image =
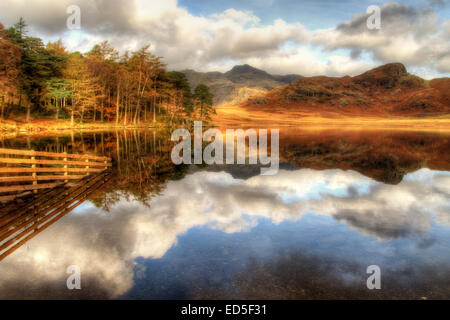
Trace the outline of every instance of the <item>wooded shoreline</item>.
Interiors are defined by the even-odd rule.
[[[150,52],[150,45],[145,45],[136,51],[120,53],[106,41],[96,44],[87,52],[68,52],[61,40],[44,44],[43,39],[29,36],[27,25],[21,17],[16,24],[7,29],[0,23],[0,56],[9,57],[0,61],[0,118],[6,123],[26,123],[31,126],[19,125],[28,129],[36,127],[35,123],[51,117],[55,122],[70,120],[70,127],[79,127],[78,123],[101,123],[115,122],[115,127],[141,127],[143,123],[167,122],[170,127],[174,122],[183,122],[191,118],[200,119],[208,119],[213,112],[213,97],[208,86],[200,83],[193,89],[182,72],[168,70],[162,57],[156,56]]]
[[[333,119],[329,118],[319,119],[291,119],[291,121],[274,121],[267,118],[265,122],[260,120],[250,121],[247,119],[224,119],[221,121],[217,118],[212,121],[207,123],[207,127],[215,127],[228,128],[241,127],[246,128],[253,127],[270,128],[283,127],[301,127],[306,130],[311,130],[328,128],[331,129],[336,127],[347,130],[366,130],[381,129],[386,130],[431,131],[450,132],[450,119],[374,119],[370,118],[364,119],[359,118],[351,119],[347,118],[343,119]],[[137,130],[150,129],[161,130],[174,129],[182,127],[190,127],[193,121],[188,121],[184,123],[178,122],[172,124],[165,122],[151,122],[136,124],[129,124],[125,125],[112,122],[76,123],[72,125],[69,120],[46,120],[42,121],[36,120],[35,122],[27,123],[4,123],[0,122],[0,135],[4,136],[12,134],[28,134],[53,133],[58,134],[69,131],[100,131],[123,130]]]
[[[69,130],[80,130],[84,129],[89,130],[100,130],[123,129],[132,129],[155,128],[169,127],[167,123],[145,123],[135,124],[131,123],[126,125],[113,122],[76,123],[72,125],[68,119],[67,121],[61,120],[55,121],[47,120],[45,121],[35,121],[38,123],[0,123],[0,133],[6,133],[19,132],[24,133],[28,132],[32,133],[35,132],[49,132],[56,131],[54,132]]]

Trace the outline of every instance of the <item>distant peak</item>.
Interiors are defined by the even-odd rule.
[[[369,75],[393,77],[397,77],[402,76],[407,74],[407,71],[405,67],[402,63],[391,63],[383,65],[382,65],[366,72],[362,75]]]
[[[243,64],[241,65],[235,65],[232,69],[256,69],[248,64]]]
[[[265,71],[256,68],[248,64],[244,64],[242,65],[237,65],[232,68],[229,72],[245,72],[254,71],[259,72],[263,72]]]

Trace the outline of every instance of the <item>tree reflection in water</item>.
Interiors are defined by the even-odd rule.
[[[52,247],[54,240],[41,237],[47,232],[51,234],[53,226],[43,232],[31,251],[39,249],[49,254],[57,251],[62,265],[67,255],[73,256],[69,248],[80,248],[79,257],[86,256],[86,263],[98,258],[97,269],[85,273],[96,285],[84,292],[84,297],[119,297],[135,287],[137,297],[145,289],[148,297],[156,297],[164,291],[156,278],[142,282],[130,265],[141,258],[139,266],[145,269],[145,264],[155,260],[153,273],[160,271],[162,278],[177,275],[177,282],[164,290],[169,298],[183,290],[187,297],[208,298],[342,299],[347,298],[449,298],[449,266],[440,262],[448,260],[436,251],[427,251],[429,255],[411,267],[382,265],[382,291],[368,291],[365,286],[367,266],[351,262],[336,250],[336,259],[329,254],[319,255],[315,252],[292,250],[285,254],[275,254],[263,261],[256,259],[248,264],[239,259],[240,269],[230,257],[217,253],[215,266],[210,260],[217,248],[212,244],[195,257],[184,252],[186,260],[167,268],[165,255],[183,234],[197,226],[213,226],[227,235],[243,233],[239,226],[244,211],[255,218],[267,209],[267,215],[261,215],[273,222],[274,233],[283,231],[277,224],[281,216],[293,224],[312,208],[315,214],[327,216],[356,232],[343,231],[340,245],[362,254],[372,243],[360,247],[349,239],[355,233],[363,236],[358,240],[373,239],[378,243],[396,241],[413,246],[422,238],[446,240],[444,233],[448,224],[448,212],[444,207],[449,200],[448,178],[435,171],[450,171],[450,139],[447,133],[370,130],[324,130],[316,131],[285,128],[280,131],[280,173],[269,180],[260,179],[258,165],[174,166],[169,154],[174,143],[170,141],[170,132],[149,130],[78,133],[72,132],[58,136],[19,137],[0,140],[0,146],[10,148],[26,148],[54,152],[89,153],[113,157],[113,169],[111,181],[89,197],[90,203],[101,210],[84,209],[81,213],[55,230],[54,237],[67,240],[63,248]],[[348,194],[324,194],[318,199],[282,199],[283,188],[306,188],[303,180],[310,178],[320,184],[320,179],[346,179]],[[37,283],[32,271],[46,265],[23,249],[2,261],[26,269],[37,293],[40,287],[57,287],[57,282]],[[123,277],[117,280],[117,289],[108,291],[102,280],[113,262]],[[394,202],[406,203],[401,196],[420,193],[414,200],[412,210],[408,207],[393,208],[391,201],[375,206],[389,194]],[[434,180],[421,180],[421,174],[429,174],[424,170],[410,182],[405,175],[422,168],[428,168],[438,175]],[[11,272],[8,290],[2,293],[22,295],[17,289],[22,285],[14,281],[22,276]],[[405,254],[407,259],[417,258],[422,253],[402,246],[398,251]],[[430,208],[436,211],[441,234],[436,235],[431,217]],[[352,190],[375,180],[379,182],[370,186],[372,194],[364,194],[364,190]],[[426,264],[423,260],[440,255],[443,259],[435,265]],[[204,268],[214,265],[213,271],[203,270],[191,261],[203,261]],[[227,285],[220,283],[211,284],[211,279],[231,279]],[[204,194],[196,194],[195,185],[203,182]],[[232,266],[234,275],[215,275]],[[28,270],[21,260],[36,264],[36,268]],[[294,239],[299,224],[295,225],[288,236]],[[365,183],[351,185],[350,177]],[[181,196],[193,198],[188,201],[172,198]],[[436,207],[424,208],[427,203],[438,203]],[[213,204],[205,207],[204,197]],[[438,243],[439,250],[445,249],[445,244]],[[229,187],[226,183],[236,183],[235,188]],[[86,232],[91,237],[80,240]],[[280,249],[269,242],[269,248]],[[170,184],[169,180],[182,180]],[[105,260],[110,265],[102,267]],[[240,240],[238,245],[247,246]]]
[[[390,184],[398,184],[405,174],[423,168],[450,171],[450,135],[446,133],[402,131],[333,129],[315,130],[302,130],[298,128],[283,128],[280,132],[280,160],[282,167],[321,169],[331,169],[354,170],[377,181]],[[164,188],[164,183],[170,179],[180,179],[188,169],[186,166],[174,166],[169,154],[174,144],[170,139],[170,132],[166,130],[122,130],[118,131],[88,133],[72,132],[58,136],[25,136],[0,140],[1,146],[7,148],[25,148],[51,152],[88,153],[113,157],[114,182],[101,198],[96,199],[97,204],[107,207],[113,204],[119,195],[133,197],[145,202]],[[244,176],[255,175],[259,172],[258,166],[242,165],[214,165],[208,170],[248,171]]]

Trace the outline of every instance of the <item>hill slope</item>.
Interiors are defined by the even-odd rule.
[[[360,75],[353,77],[346,76],[342,78],[321,76],[300,78],[288,84],[274,89],[264,94],[249,98],[240,105],[249,112],[256,111],[261,111],[279,114],[283,113],[298,112],[314,116],[325,117],[363,117],[367,116],[380,117],[437,117],[450,115],[450,78],[442,78],[428,81],[408,73],[403,65],[399,63],[392,63],[368,71]]]
[[[240,65],[234,67],[229,71],[225,73],[215,72],[210,72],[204,73],[191,70],[186,70],[182,71],[188,79],[192,88],[201,83],[208,85],[214,95],[214,101],[215,105],[236,104],[254,95],[262,94],[274,88],[288,83],[300,77],[299,75],[272,75],[264,71],[248,65]]]

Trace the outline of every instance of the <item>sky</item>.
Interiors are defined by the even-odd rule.
[[[392,62],[402,62],[410,72],[428,79],[437,77],[450,76],[450,0],[419,0],[388,2],[377,0],[231,0],[225,1],[203,0],[69,0],[3,0],[0,4],[0,22],[9,28],[22,16],[28,22],[30,34],[41,37],[45,41],[62,39],[69,50],[86,52],[95,44],[107,40],[122,52],[135,50],[150,43],[153,54],[163,57],[170,70],[193,69],[199,71],[227,71],[235,65],[246,63],[274,74],[298,74],[306,76],[323,75],[333,76],[356,75],[376,66]],[[66,9],[71,5],[79,6],[81,14],[80,30],[70,30],[65,24],[70,15]],[[380,29],[369,29],[366,24],[372,13],[365,13],[372,4],[380,7]]]

